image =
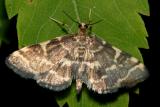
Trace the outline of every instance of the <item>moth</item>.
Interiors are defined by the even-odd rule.
[[[35,80],[41,86],[46,87],[50,89],[56,91],[60,91],[68,88],[71,84],[74,79],[76,82],[76,88],[78,94],[81,90],[82,84],[86,84],[89,89],[94,91],[99,94],[104,94],[116,92],[119,88],[124,87],[133,87],[138,83],[144,81],[148,76],[148,72],[145,66],[139,61],[134,57],[103,40],[97,36],[90,33],[89,30],[93,24],[79,23],[78,21],[78,32],[74,34],[69,34],[44,42],[38,44],[34,44],[30,46],[27,46],[12,53],[6,60],[6,64],[16,73],[20,75],[25,78],[30,78]]]

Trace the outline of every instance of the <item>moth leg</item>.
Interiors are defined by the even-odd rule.
[[[61,30],[67,34],[72,34],[73,33],[70,28],[69,25],[57,20],[53,18],[49,17],[49,18],[57,24],[61,29]]]

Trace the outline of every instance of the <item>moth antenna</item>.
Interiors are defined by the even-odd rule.
[[[64,23],[61,22],[51,17],[49,17],[49,19],[59,24],[63,25]]]
[[[69,26],[69,25],[66,24],[51,17],[48,18],[50,19],[56,23],[56,25],[57,23],[59,27],[60,26],[62,30],[63,31],[67,34],[71,34],[72,32]]]
[[[89,21],[89,25],[91,22],[91,15],[92,11],[90,7],[89,13],[89,17],[88,15]]]
[[[103,19],[99,20],[95,22],[87,24],[88,25],[93,25],[98,23],[104,20],[101,20]]]
[[[70,19],[74,22],[78,24],[79,24],[81,23],[77,21],[72,18],[69,14],[64,11],[62,12]]]

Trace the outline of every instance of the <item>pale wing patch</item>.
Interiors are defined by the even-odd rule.
[[[116,52],[116,56],[115,54],[114,60],[118,60],[117,59],[120,55],[121,54],[121,50],[113,46],[112,47]]]
[[[106,70],[107,73],[107,71],[117,69],[117,67],[114,63],[111,67],[108,67],[104,70]]]

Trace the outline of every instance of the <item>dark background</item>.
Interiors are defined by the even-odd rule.
[[[12,52],[18,49],[16,29],[16,18],[18,17],[14,17],[10,22],[10,26],[7,35],[10,42],[11,43],[5,44],[4,42],[0,48],[0,107],[7,107],[9,106],[22,107],[26,106],[31,107],[35,106],[36,107],[59,107],[54,99],[54,97],[55,93],[53,92],[38,86],[35,81],[31,80],[22,79],[19,75],[15,74],[12,70],[8,69],[4,63],[5,58]],[[148,69],[150,74],[150,77],[144,82],[140,84],[139,85],[140,89],[140,93],[139,96],[131,92],[130,93],[130,98],[129,107],[156,107],[159,105],[160,101],[160,96],[158,95],[160,91],[159,89],[160,81],[159,82],[160,75],[158,75],[160,71],[160,38],[159,40],[160,32],[160,5],[159,0],[149,0],[150,10],[150,17],[141,15],[145,23],[147,31],[148,31],[149,37],[147,38],[149,43],[150,49],[146,50],[147,49],[141,49],[142,54],[144,59],[144,62]]]

